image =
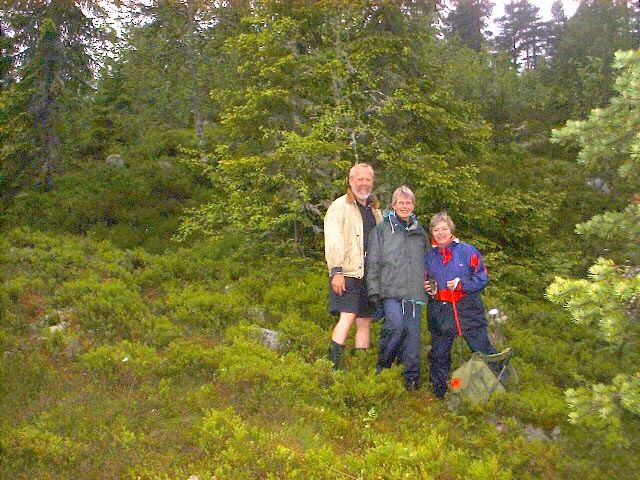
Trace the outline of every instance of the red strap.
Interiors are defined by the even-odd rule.
[[[460,324],[455,300],[452,303],[454,315],[455,323],[456,321],[456,326],[458,331],[458,335],[461,336],[463,335],[462,332]]]

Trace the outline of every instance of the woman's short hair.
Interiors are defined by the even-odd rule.
[[[429,224],[429,231],[432,232],[434,227],[439,224],[443,222],[447,223],[452,233],[455,232],[455,225],[453,221],[449,215],[445,212],[439,212],[431,217]]]
[[[393,192],[392,197],[392,202],[391,200],[392,207],[396,202],[399,196],[409,197],[415,206],[415,195],[409,187],[403,185],[399,187]]]

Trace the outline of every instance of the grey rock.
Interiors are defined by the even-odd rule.
[[[125,162],[122,156],[118,154],[111,154],[107,156],[105,160],[105,164],[111,166],[120,168],[125,166]]]
[[[272,350],[277,350],[281,348],[281,343],[279,340],[279,332],[272,330],[264,328],[260,328],[261,335],[260,342]]]

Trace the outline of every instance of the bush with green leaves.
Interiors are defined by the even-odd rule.
[[[220,356],[217,348],[213,348],[204,344],[182,338],[174,340],[162,350],[162,360],[159,366],[160,373],[164,376],[172,378],[206,375],[212,375],[218,371],[220,362]]]
[[[45,417],[37,424],[27,424],[3,433],[3,440],[0,446],[2,456],[11,458],[15,467],[22,468],[22,474],[28,476],[34,475],[39,476],[38,472],[54,471],[68,472],[74,463],[78,461],[79,457],[86,454],[86,447],[70,438],[55,433],[47,428]]]
[[[101,345],[91,349],[82,355],[79,360],[80,366],[92,374],[100,375],[107,378],[114,377],[120,378],[125,377],[131,379],[138,377],[157,374],[160,369],[161,357],[155,349],[144,344],[125,340],[118,343]]]
[[[220,286],[216,285],[214,290],[206,285],[191,284],[178,289],[168,289],[166,297],[166,306],[171,312],[173,321],[191,329],[204,330],[219,334],[229,325],[236,323],[238,318],[243,318],[248,308],[248,300],[234,289],[219,291]]]
[[[328,277],[325,263],[315,263],[310,266],[306,264],[294,263],[276,272],[269,278],[265,279],[266,283],[262,292],[262,301],[270,315],[280,318],[290,312],[296,311],[303,319],[325,324],[329,317],[326,301],[328,288]]]
[[[297,310],[286,315],[277,325],[278,337],[283,352],[294,352],[301,356],[306,360],[310,362],[326,354],[327,344],[327,340],[329,333],[329,325],[325,322],[320,322],[313,318],[308,319],[303,319]]]
[[[118,278],[109,278],[103,279],[96,276],[64,282],[57,291],[54,298],[53,303],[56,308],[71,311],[72,315],[71,322],[77,322],[80,328],[89,334],[100,340],[109,340],[138,338],[144,334],[142,322],[146,311],[143,299],[137,291]]]
[[[4,222],[9,226],[28,225],[35,229],[76,234],[88,234],[99,240],[105,239],[123,248],[143,247],[155,254],[174,247],[171,239],[177,230],[180,212],[193,201],[200,201],[203,190],[194,177],[180,162],[174,159],[161,161],[131,161],[129,165],[121,167],[93,162],[73,165],[57,181],[54,190],[46,190],[36,187],[21,191],[12,201],[4,215]]]

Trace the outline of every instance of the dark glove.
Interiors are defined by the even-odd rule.
[[[376,308],[377,308],[381,307],[382,303],[380,296],[381,295],[375,294],[374,295],[370,295],[369,298],[370,303]]]
[[[383,303],[379,295],[371,295],[369,298],[370,303],[375,307],[375,311],[372,316],[373,321],[378,321],[384,318],[384,310]]]

